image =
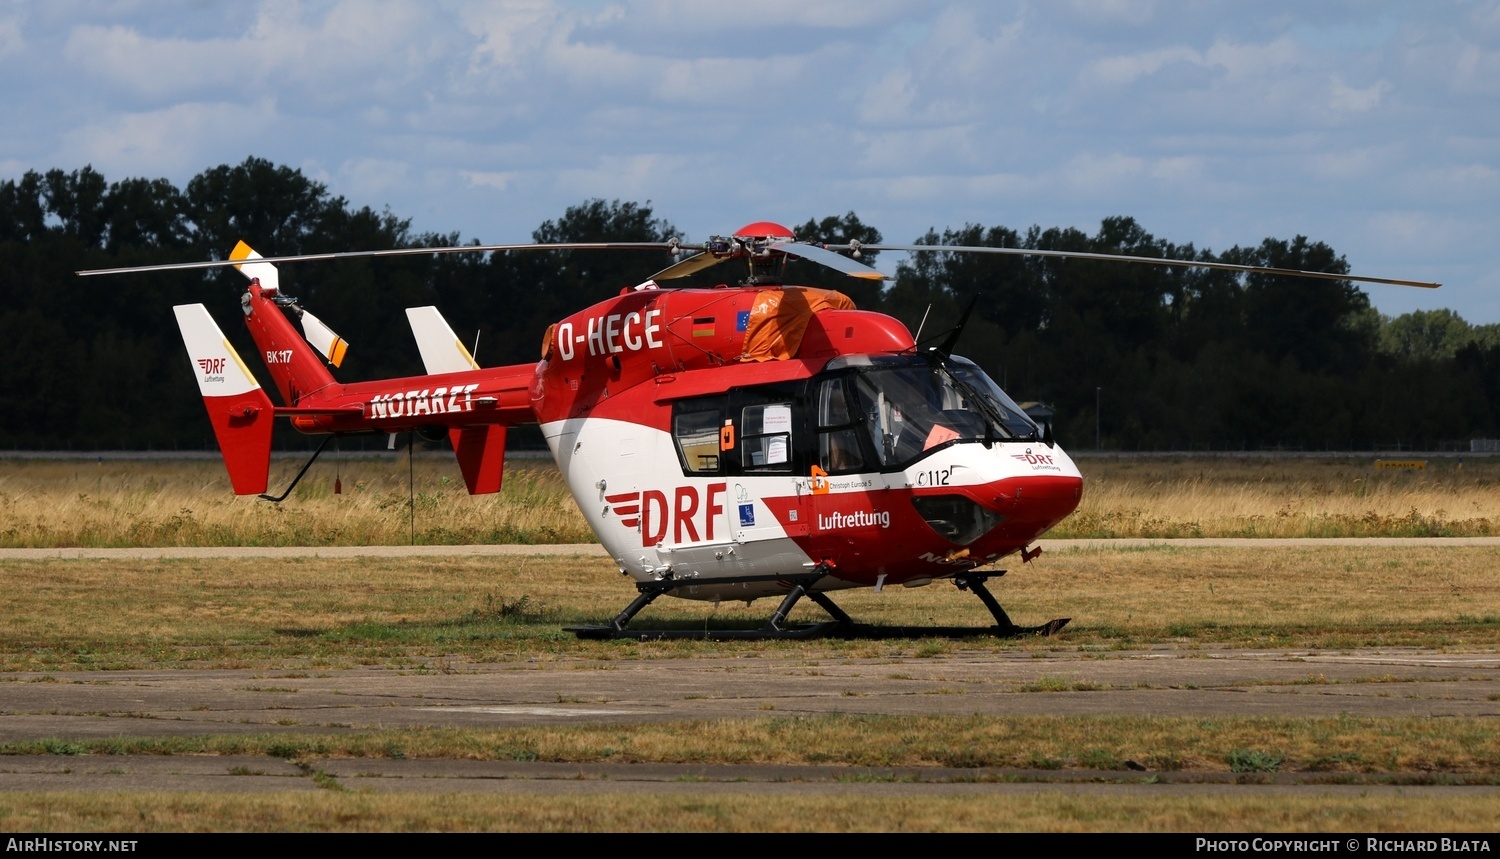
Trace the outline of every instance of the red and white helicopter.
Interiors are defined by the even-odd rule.
[[[785,261],[806,258],[857,278],[887,279],[886,275],[836,251],[859,253],[861,247],[800,243],[786,227],[761,221],[700,245],[637,243],[467,246],[262,258],[242,242],[228,260],[83,272],[87,274],[235,265],[250,281],[241,297],[241,312],[284,405],[275,406],[201,303],[173,308],[235,492],[262,495],[267,489],[273,420],[285,416],[301,432],[327,435],[416,432],[427,439],[449,438],[470,494],[500,491],[508,427],[536,422],[588,523],[640,595],[605,626],[573,628],[582,637],[763,637],[1053,634],[1069,619],[1028,627],[1016,626],[986,587],[996,561],[1017,554],[1027,562],[1041,552],[1031,544],[1075,509],[1083,493],[1083,476],[1046,427],[1038,425],[976,365],[951,353],[957,330],[936,347],[920,348],[907,328],[891,316],[857,309],[839,292],[782,284]],[[333,378],[345,347],[336,334],[279,290],[275,263],[358,256],[544,249],[652,248],[694,254],[547,329],[538,362],[481,369],[434,307],[407,310],[428,375],[345,384]],[[890,628],[856,624],[828,595],[844,588],[920,587],[943,578],[980,597],[996,625],[976,628]],[[764,629],[730,631],[638,630],[627,627],[637,613],[661,595],[712,601],[781,598]],[[1437,284],[1175,260],[993,248],[879,245],[868,250],[1049,254],[1422,286]],[[747,261],[750,275],[738,286],[675,290],[657,285],[731,259]],[[811,625],[787,625],[787,615],[804,595],[834,618]]]

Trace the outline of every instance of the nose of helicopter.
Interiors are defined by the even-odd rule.
[[[1081,501],[1082,478],[1074,474],[1055,474],[1010,476],[957,492],[939,490],[916,494],[912,499],[917,511],[932,529],[951,543],[978,551],[1012,551],[1027,544],[1070,514]]]
[[[1012,528],[1036,529],[1036,533],[1051,527],[1074,511],[1082,500],[1082,476],[1049,474],[1007,477],[993,482],[989,487],[993,494],[993,509],[1004,517],[1004,523]]]

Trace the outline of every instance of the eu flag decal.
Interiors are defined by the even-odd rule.
[[[750,311],[738,311],[736,319],[736,331],[743,332],[747,330],[750,316]]]

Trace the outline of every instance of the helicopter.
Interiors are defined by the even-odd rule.
[[[638,595],[605,625],[567,628],[580,638],[769,638],[1053,635],[1071,621],[1061,617],[1033,627],[1015,624],[988,588],[997,561],[1017,554],[1026,563],[1042,554],[1036,540],[1077,508],[1084,478],[1046,424],[1035,421],[977,365],[953,353],[963,322],[929,346],[892,316],[858,309],[843,292],[784,283],[788,260],[809,260],[854,278],[883,281],[891,278],[858,260],[863,251],[1008,253],[1073,257],[1429,287],[1434,283],[1179,260],[1010,248],[808,243],[780,224],[762,221],[704,242],[481,245],[264,257],[241,241],[225,260],[79,272],[93,274],[234,266],[247,280],[239,309],[283,405],[275,405],[201,303],[173,309],[235,494],[283,501],[324,448],[320,446],[281,497],[267,495],[273,421],[285,417],[299,431],[331,438],[362,433],[406,434],[450,443],[469,494],[500,492],[508,428],[536,423],[583,516]],[[279,287],[276,264],[359,256],[536,250],[653,249],[671,252],[676,261],[641,282],[549,326],[536,363],[480,368],[435,306],[407,309],[426,375],[347,383],[333,377],[348,344]],[[923,587],[943,579],[979,598],[995,623],[977,627],[890,627],[856,623],[829,595],[850,588]],[[644,629],[630,626],[637,614],[663,595],[696,600],[780,600],[763,626],[752,629]],[[707,289],[661,285],[733,259],[746,264],[741,282]],[[823,609],[832,620],[792,625],[787,617],[804,597]]]

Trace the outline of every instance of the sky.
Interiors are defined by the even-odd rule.
[[[646,204],[693,242],[763,219],[791,225],[852,211],[896,245],[962,225],[1072,227],[1093,235],[1105,217],[1129,215],[1156,238],[1215,251],[1304,235],[1345,255],[1354,274],[1444,282],[1438,291],[1363,285],[1382,314],[1450,308],[1474,324],[1500,323],[1500,0],[1260,0],[1256,1],[1070,0],[933,3],[929,0],[642,0],[471,0],[155,0],[0,0],[0,179],[90,165],[110,180],[164,177],[180,188],[201,171],[257,157],[298,169],[356,207],[388,208],[414,229],[489,243],[525,242],[542,222],[595,197]]]

